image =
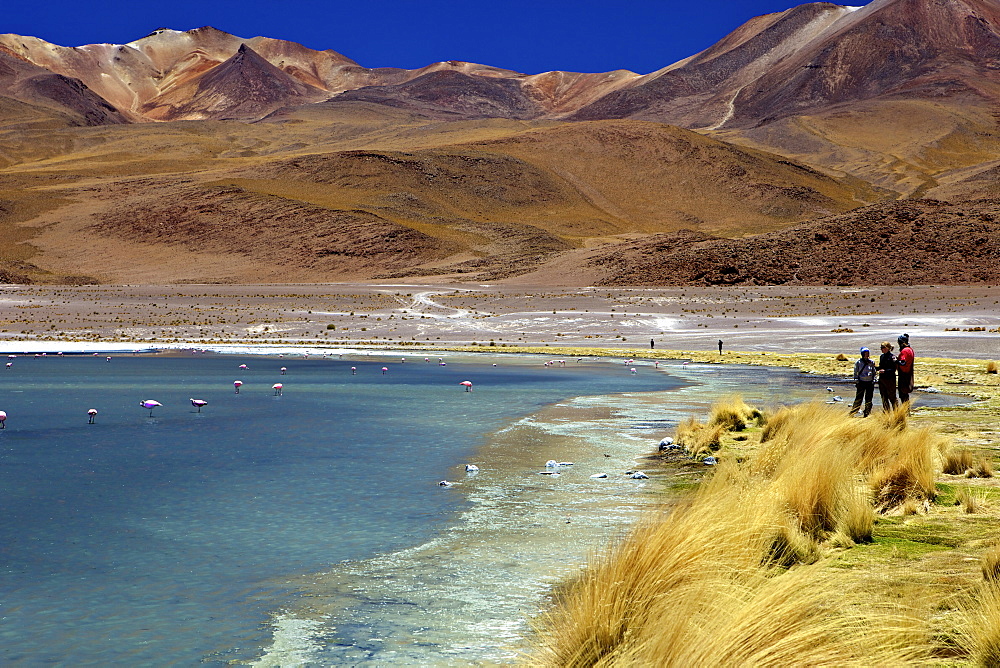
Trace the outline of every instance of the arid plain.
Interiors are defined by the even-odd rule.
[[[430,349],[435,347],[476,346],[495,353],[517,346],[568,346],[648,351],[652,345],[658,349],[715,351],[721,339],[725,350],[854,354],[861,345],[873,347],[906,331],[920,356],[996,358],[1000,324],[1000,286],[895,287],[615,288],[551,288],[457,284],[331,284],[235,286],[203,285],[165,286],[3,286],[0,290],[0,339],[7,350],[70,347],[76,342],[101,343],[203,347],[221,344],[267,344],[322,348]]]

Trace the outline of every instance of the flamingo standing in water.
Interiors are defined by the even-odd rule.
[[[274,388],[274,395],[279,397],[282,393],[283,388],[283,384],[281,383],[275,383],[272,387],[273,390]]]
[[[0,429],[5,429],[5,420],[7,419],[7,415],[5,411],[0,411]]]
[[[203,406],[207,405],[208,402],[206,400],[198,399],[191,398],[190,400],[191,404],[197,408],[197,412],[200,413]]]
[[[235,389],[235,394],[239,394],[243,381],[239,380],[235,380],[233,384]]]
[[[280,373],[281,375],[285,375],[287,371],[287,368],[285,367],[281,367],[280,369]]]
[[[139,404],[150,411],[149,416],[152,417],[152,412],[156,407],[163,406],[160,402],[153,400],[145,400]]]
[[[352,375],[356,375],[356,371],[357,371],[356,367],[353,367],[352,365],[351,370]]]
[[[466,392],[471,392],[472,390],[473,383],[470,381],[466,380],[459,383],[460,385],[465,386],[466,390]]]
[[[88,410],[89,419],[88,424],[95,424],[95,419],[98,413],[97,409],[92,408]]]
[[[388,368],[386,367],[382,367],[382,374],[384,375],[388,372]]]

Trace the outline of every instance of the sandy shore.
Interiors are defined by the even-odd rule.
[[[991,359],[1000,357],[1000,286],[883,288],[827,287],[560,289],[472,285],[331,284],[327,285],[22,286],[0,286],[0,352],[124,350],[151,347],[211,347],[225,344],[286,345],[297,347],[418,349],[462,345],[491,346],[494,350],[512,346],[578,346],[635,350],[668,349],[716,351],[720,339],[726,350],[798,353],[839,352],[852,356],[862,344],[873,347],[906,331],[919,356]]]

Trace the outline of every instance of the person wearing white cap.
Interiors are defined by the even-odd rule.
[[[863,346],[860,350],[860,357],[856,362],[854,368],[854,380],[857,388],[854,402],[849,412],[850,416],[855,414],[861,407],[864,401],[863,417],[868,417],[872,409],[875,379],[876,375],[876,366],[870,355],[870,349]]]

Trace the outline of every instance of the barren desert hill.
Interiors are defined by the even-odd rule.
[[[772,155],[742,149],[678,128],[638,121],[613,121],[537,127],[491,121],[458,130],[447,123],[443,129],[450,143],[430,141],[434,130],[409,128],[389,142],[398,149],[353,148],[345,138],[342,150],[314,153],[298,149],[276,156],[282,125],[239,141],[255,150],[220,150],[218,135],[186,143],[172,143],[163,124],[95,129],[107,142],[87,144],[79,155],[58,155],[0,172],[10,202],[49,207],[10,223],[34,234],[21,246],[33,264],[56,275],[89,276],[100,282],[143,282],[156,274],[162,282],[294,280],[308,282],[449,274],[516,275],[544,262],[554,253],[608,241],[695,226],[715,233],[775,229],[808,217],[846,211],[878,196],[866,183],[834,178]],[[137,155],[130,166],[149,170],[142,176],[122,171],[122,145],[142,139],[141,145],[164,145],[157,160],[145,162]],[[366,129],[378,135],[387,129],[370,116]],[[152,259],[174,255],[176,259],[152,268]],[[291,130],[304,133],[303,123],[292,123]]]
[[[738,239],[724,239],[687,231],[671,235],[660,235],[610,251],[595,253],[579,264],[586,266],[598,285],[901,285],[998,284],[1000,273],[1000,199],[977,200],[956,204],[924,199],[877,204],[775,232]]]
[[[0,223],[2,280],[134,282],[379,280],[396,278],[508,280],[558,269],[560,280],[591,280],[636,248],[696,254],[674,258],[683,266],[704,264],[708,270],[684,280],[700,282],[729,266],[719,248],[731,246],[757,262],[756,245],[773,248],[809,235],[808,227],[859,210],[858,215],[893,218],[898,197],[948,201],[921,214],[929,230],[941,220],[989,225],[977,200],[996,196],[1000,141],[995,110],[1000,91],[1000,0],[875,0],[861,9],[816,2],[752,19],[709,49],[647,75],[628,72],[523,74],[495,66],[442,60],[417,70],[366,67],[335,51],[318,51],[274,38],[243,39],[213,28],[158,31],[128,44],[62,47],[28,37],[0,34]],[[824,233],[831,241],[817,280],[839,281],[853,271],[834,249],[851,242],[845,225]],[[964,247],[957,235],[933,234],[940,258],[969,252],[970,270],[945,279],[986,280],[975,264],[993,261]],[[672,281],[637,257],[610,281]],[[770,270],[745,280],[793,280]]]

